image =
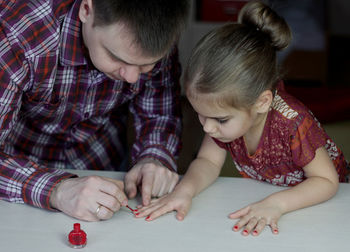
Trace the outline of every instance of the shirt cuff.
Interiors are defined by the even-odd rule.
[[[65,172],[65,171],[57,169],[39,169],[34,172],[23,184],[22,192],[23,198],[24,203],[37,207],[46,209],[54,211],[57,210],[50,206],[49,200],[53,189],[61,180],[74,177],[77,177],[77,175]]]
[[[133,166],[139,161],[146,158],[150,158],[155,159],[159,161],[166,167],[170,170],[174,172],[177,172],[177,167],[176,162],[172,155],[171,155],[169,151],[162,146],[158,145],[154,145],[152,146],[148,146],[136,159],[133,163],[132,166]]]

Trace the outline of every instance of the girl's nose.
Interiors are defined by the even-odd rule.
[[[203,124],[203,129],[205,132],[211,134],[209,133],[214,133],[216,129],[215,124],[211,119],[204,119]]]

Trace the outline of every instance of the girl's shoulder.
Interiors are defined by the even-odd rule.
[[[310,110],[299,100],[285,91],[283,81],[277,87],[273,101],[271,106],[272,120],[276,120],[283,124],[283,127],[296,129],[305,119],[316,124],[321,127],[318,121]]]

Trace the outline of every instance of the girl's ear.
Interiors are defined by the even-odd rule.
[[[80,20],[82,23],[86,23],[88,19],[92,17],[92,1],[90,0],[82,0],[81,4],[80,5],[79,12],[79,16]]]
[[[264,113],[268,112],[270,107],[273,100],[273,95],[271,91],[272,90],[265,90],[265,91],[261,93],[254,105],[258,113]]]

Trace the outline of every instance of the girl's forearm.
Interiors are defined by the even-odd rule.
[[[196,196],[198,194],[203,190],[213,183],[220,174],[221,167],[215,165],[206,159],[201,158],[197,158],[191,163],[186,173],[174,190],[180,190],[184,191],[192,197]]]
[[[275,193],[266,198],[266,200],[271,201],[272,204],[276,204],[281,210],[283,214],[292,211],[314,205],[318,204],[325,201],[329,199],[335,195],[338,189],[339,184],[322,177],[310,177],[303,182],[289,189]]]

